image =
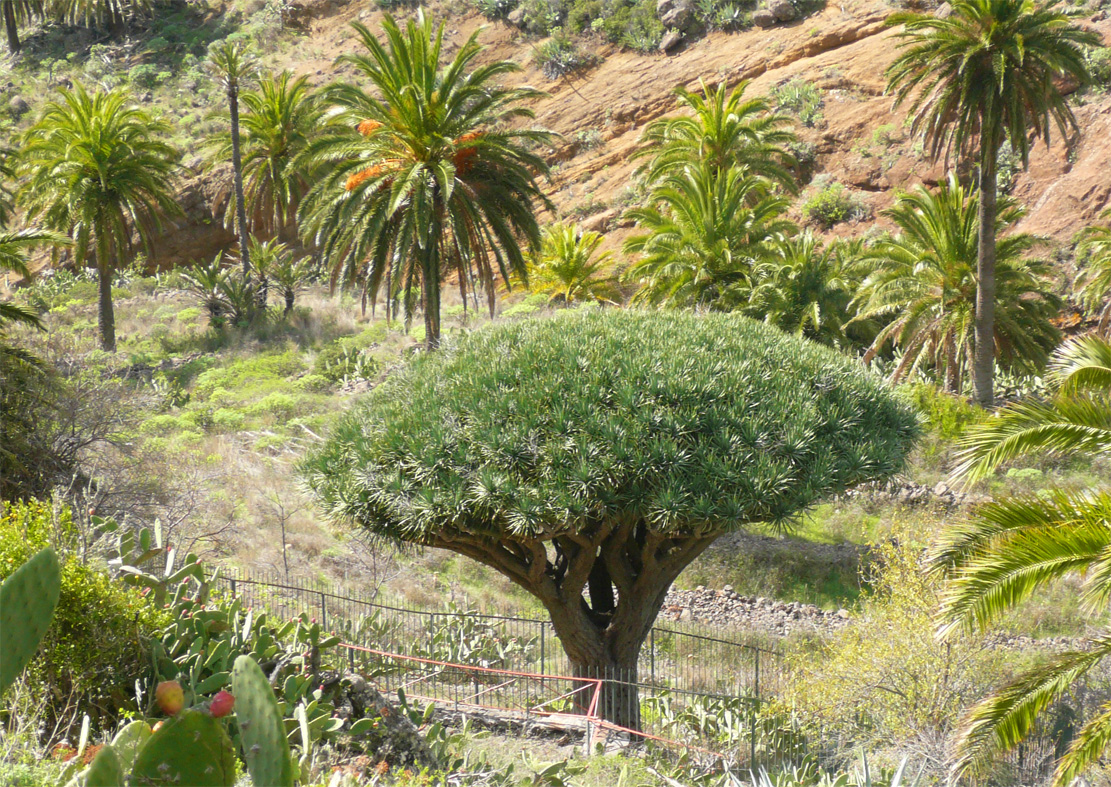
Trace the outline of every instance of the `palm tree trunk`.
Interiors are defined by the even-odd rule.
[[[440,295],[438,261],[433,251],[429,250],[426,254],[422,276],[422,294],[424,318],[426,336],[425,341],[425,349],[432,352],[440,346],[439,299]]]
[[[245,282],[250,276],[251,268],[249,255],[241,154],[240,147],[238,100],[238,91],[235,87],[227,91],[231,123],[231,133],[233,176],[235,189],[236,207],[237,233],[243,270],[243,275]]]
[[[994,403],[993,382],[995,346],[994,335],[996,239],[995,233],[997,208],[997,178],[996,163],[998,145],[985,135],[981,144],[979,176],[977,288],[975,322],[975,355],[973,369],[973,385],[975,401],[983,407],[992,407]]]
[[[15,16],[13,0],[0,0],[3,7],[3,18],[7,39],[8,50],[13,54],[18,53],[21,49],[21,43],[18,34],[18,24]]]
[[[107,231],[102,228],[98,228],[97,235],[97,258],[99,301],[98,322],[102,349],[111,352],[115,352],[116,346],[114,315],[114,309],[111,290],[112,286],[112,267],[110,259],[110,241],[107,236]]]

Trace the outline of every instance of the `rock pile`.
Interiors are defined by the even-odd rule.
[[[850,623],[850,613],[846,610],[828,611],[814,605],[792,602],[784,602],[769,598],[743,596],[736,593],[730,584],[719,590],[709,589],[702,586],[689,590],[672,589],[667,595],[661,614],[661,621],[695,622],[726,628],[739,628],[781,636],[793,633],[826,634],[834,632]]]

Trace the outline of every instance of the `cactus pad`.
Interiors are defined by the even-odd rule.
[[[53,550],[48,548],[34,555],[30,560],[10,575],[0,586],[0,631],[4,632],[0,640],[0,695],[15,681],[34,655],[47,631],[59,598],[61,579],[59,560]]]
[[[188,709],[163,724],[140,750],[131,773],[130,784],[134,787],[180,787],[185,784],[194,787],[232,787],[235,781],[236,762],[232,745],[220,721],[200,710]]]
[[[113,738],[111,746],[119,760],[123,772],[130,772],[139,752],[152,735],[151,726],[144,721],[134,721],[127,725]]]
[[[124,771],[116,753],[111,745],[105,745],[97,753],[90,765],[84,777],[84,787],[124,787]]]
[[[236,698],[235,711],[243,747],[243,756],[255,787],[293,787],[293,766],[283,718],[268,680],[256,662],[248,656],[239,656],[235,661],[232,673],[232,692]]]

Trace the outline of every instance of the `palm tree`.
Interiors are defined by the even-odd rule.
[[[283,315],[287,315],[292,311],[297,294],[307,287],[313,275],[312,267],[309,258],[303,256],[299,257],[284,243],[275,238],[264,242],[252,237],[250,242],[252,263],[259,279],[261,292],[267,294],[272,284],[284,303]],[[265,295],[262,295],[262,305],[265,306]]]
[[[1111,493],[1107,489],[1057,490],[981,505],[971,523],[947,529],[930,555],[933,567],[947,575],[941,613],[943,637],[962,629],[982,628],[1050,582],[1070,574],[1082,577],[1081,599],[1086,610],[1103,616],[1111,594]],[[1111,455],[1111,345],[1103,338],[1089,336],[1066,343],[1055,353],[1049,376],[1057,391],[1048,401],[1030,401],[1007,406],[966,435],[956,476],[971,482],[986,477],[1006,462],[1029,455]],[[1021,674],[970,709],[961,722],[953,770],[957,777],[996,753],[1013,748],[1030,732],[1039,714],[1071,691],[1077,681],[1111,654],[1111,633],[1092,638],[1087,649],[1054,655],[1047,663]],[[1053,784],[1064,787],[1101,757],[1111,739],[1111,714],[1106,706],[1081,728],[1057,766]]]
[[[26,252],[38,246],[47,245],[58,246],[69,245],[69,241],[64,235],[46,230],[29,228],[19,231],[0,231],[0,273],[12,273],[29,280],[32,275],[26,263]],[[8,325],[15,323],[41,328],[42,323],[37,314],[11,301],[0,301],[0,339]]]
[[[614,262],[612,252],[596,253],[604,237],[597,232],[585,231],[566,223],[556,223],[545,228],[540,250],[530,268],[531,288],[534,292],[548,294],[551,301],[568,305],[584,301],[595,301],[603,303],[617,303],[620,296],[612,276],[603,275],[603,271]]]
[[[151,14],[153,0],[53,0],[50,5],[51,13],[57,18],[70,24],[98,28],[109,28],[117,32],[122,32],[128,20]]]
[[[14,153],[9,149],[0,148],[0,228],[7,226],[10,220],[14,210],[12,188],[9,184],[14,182],[16,175],[14,167]]]
[[[538,249],[541,237],[534,206],[552,207],[537,185],[536,176],[547,173],[547,165],[534,149],[550,141],[550,133],[510,125],[510,121],[534,116],[521,102],[544,94],[530,88],[504,88],[495,81],[521,69],[509,60],[473,66],[482,49],[475,33],[462,45],[450,63],[440,66],[444,31],[419,14],[403,31],[389,15],[382,23],[386,47],[362,24],[352,24],[367,52],[340,57],[338,62],[353,66],[375,88],[372,93],[352,84],[334,84],[326,91],[347,127],[311,143],[301,162],[330,168],[306,196],[300,211],[303,235],[319,246],[334,282],[361,287],[375,299],[384,285],[388,307],[395,294],[403,291],[407,321],[415,310],[415,282],[420,281],[428,350],[440,344],[440,291],[444,269],[455,269],[464,302],[469,288],[485,287],[491,314],[495,304],[495,271],[508,283],[510,275],[527,277],[526,255]]]
[[[242,176],[246,217],[253,231],[282,237],[294,222],[298,205],[309,185],[308,171],[290,165],[302,152],[311,138],[322,130],[323,108],[313,93],[306,77],[294,78],[287,70],[276,76],[262,77],[256,90],[245,90],[238,96],[245,110],[238,121],[242,131]],[[235,157],[232,132],[222,132],[207,140],[211,168]],[[231,228],[238,219],[238,209],[236,200],[229,200],[224,223]]]
[[[129,103],[129,95],[123,90],[89,93],[79,84],[72,91],[62,90],[59,99],[48,104],[39,120],[26,133],[19,156],[22,171],[28,176],[20,194],[29,219],[40,217],[45,227],[69,234],[75,242],[76,262],[83,267],[93,250],[99,278],[99,327],[103,349],[114,351],[116,344],[111,285],[113,271],[131,255],[133,232],[147,245],[162,216],[181,213],[173,195],[172,180],[177,173],[177,151],[163,140],[170,126]]]
[[[953,175],[933,194],[923,187],[899,196],[894,206],[883,212],[901,231],[876,243],[867,256],[876,262],[876,269],[865,279],[856,302],[857,320],[888,320],[864,357],[867,363],[890,344],[903,353],[891,377],[898,382],[927,364],[944,377],[946,391],[960,392],[975,365],[975,316],[978,303],[976,277],[979,231],[979,193],[966,188]],[[1014,233],[1001,238],[996,252],[997,314],[993,324],[993,360],[1005,368],[1032,371],[1042,367],[1061,338],[1051,320],[1060,309],[1060,299],[1054,294],[1048,265],[1026,257],[1040,240],[1028,234]],[[1003,232],[1024,216],[1023,208],[1006,196],[994,212],[996,233]]]
[[[797,229],[783,216],[790,205],[786,199],[768,193],[767,182],[736,167],[719,172],[711,165],[689,167],[662,180],[650,193],[648,205],[627,212],[642,232],[625,240],[624,253],[641,257],[626,269],[623,279],[640,285],[632,301],[674,307],[690,307],[729,310],[748,301],[755,269],[773,254],[776,244]]]
[[[239,110],[239,91],[242,86],[252,80],[257,72],[257,62],[243,42],[226,40],[214,45],[209,51],[208,70],[224,89],[228,100],[230,119],[230,145],[232,157],[237,234],[244,281],[248,279],[251,272],[244,191],[243,168],[240,145]]]
[[[3,18],[9,52],[15,54],[21,51],[21,44],[18,33],[19,25],[24,23],[37,16],[42,16],[44,9],[42,0],[0,0],[0,12]]]
[[[921,13],[897,13],[888,18],[888,25],[901,25],[902,53],[887,70],[888,90],[894,92],[896,106],[910,99],[913,134],[922,135],[933,160],[955,153],[963,159],[976,155],[980,191],[976,280],[975,357],[972,370],[975,399],[983,406],[993,405],[993,386],[996,285],[997,156],[1003,143],[1008,140],[1026,167],[1032,138],[1049,142],[1052,124],[1064,135],[1076,127],[1076,120],[1058,85],[1060,80],[1086,83],[1089,78],[1084,55],[1086,47],[1100,44],[1098,34],[1075,27],[1067,13],[1051,3],[1037,4],[1032,0],[953,0],[951,16],[941,18]]]
[[[785,331],[834,347],[847,347],[870,337],[864,322],[852,322],[853,314],[850,305],[861,284],[860,258],[864,255],[863,244],[852,242],[836,242],[823,246],[810,230],[796,237],[779,240],[774,244],[771,255],[757,267],[754,273],[754,285],[744,312],[755,319],[761,319]]]
[[[219,328],[224,324],[224,316],[227,311],[222,292],[223,284],[227,274],[223,261],[223,252],[219,252],[210,263],[199,262],[181,273],[187,290],[197,297],[202,308],[208,313],[210,326]]]
[[[1078,294],[1081,305],[1092,311],[1100,311],[1100,329],[1106,332],[1111,316],[1111,234],[1111,224],[1086,228],[1077,247],[1077,255],[1088,257],[1084,270],[1080,272],[1076,283],[1080,290]],[[1101,213],[1101,218],[1111,221],[1111,208]]]
[[[719,172],[737,166],[750,174],[762,176],[792,194],[797,191],[797,182],[791,168],[796,163],[789,148],[798,138],[787,128],[793,121],[788,116],[774,113],[764,96],[745,100],[745,92],[749,83],[746,79],[730,91],[723,82],[713,90],[703,82],[701,96],[680,87],[675,91],[680,107],[691,111],[693,115],[655,120],[647,126],[642,138],[646,145],[634,155],[638,158],[652,157],[644,169],[647,182],[652,183],[682,167],[701,162],[707,163]]]

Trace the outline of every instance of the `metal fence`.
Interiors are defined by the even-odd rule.
[[[289,580],[259,572],[221,570],[215,578],[216,587],[279,616],[290,617],[304,613],[318,620],[324,628],[342,634],[349,643],[395,653],[487,667],[561,675],[574,674],[549,619],[485,614],[466,609],[449,607],[438,610],[380,603],[367,597],[352,595],[322,581]],[[778,694],[783,685],[784,667],[779,652],[744,641],[711,635],[706,629],[681,625],[655,625],[643,644],[634,681],[685,693],[731,697],[746,697],[758,700]]]

